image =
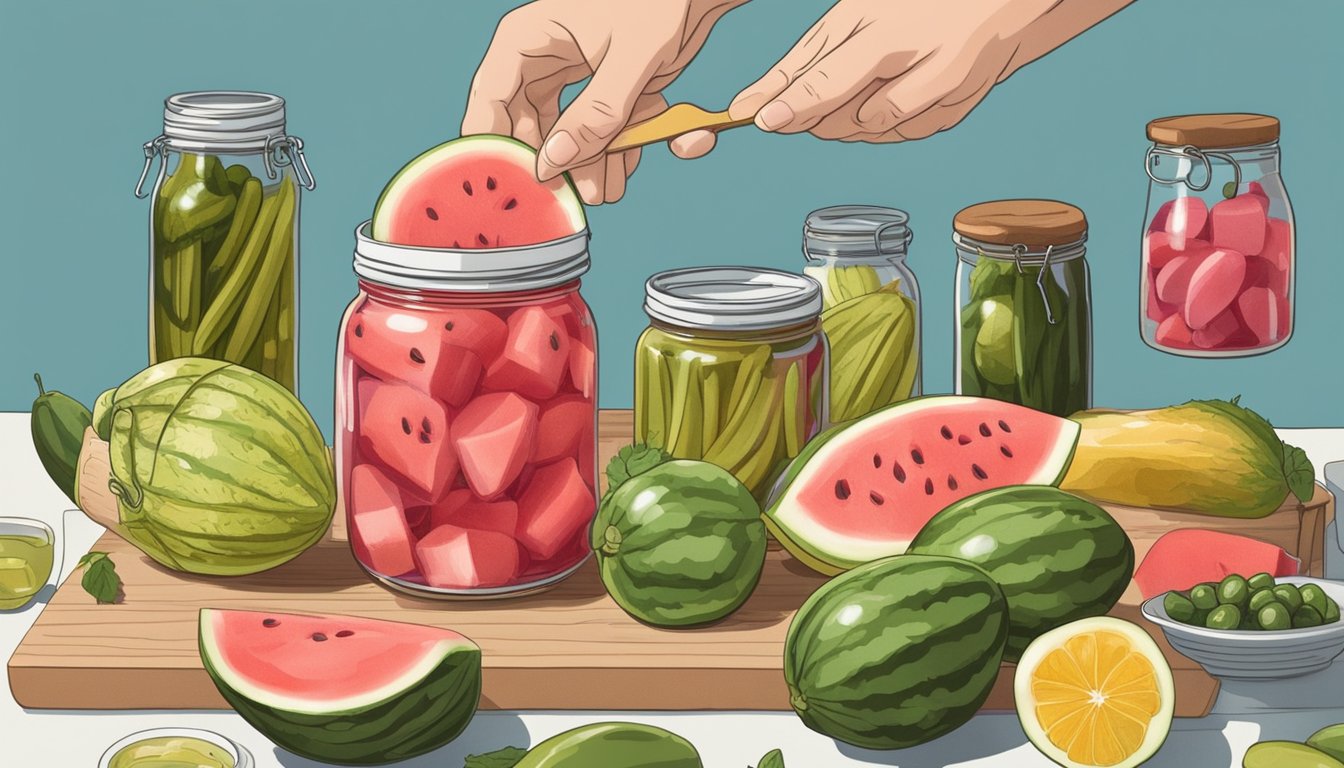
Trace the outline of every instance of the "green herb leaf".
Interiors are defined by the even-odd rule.
[[[1303,503],[1309,502],[1315,491],[1315,475],[1314,468],[1303,449],[1283,443],[1283,467],[1289,488],[1295,497]]]
[[[106,552],[89,552],[78,561],[77,568],[85,569],[80,584],[99,604],[112,604],[118,602],[121,593],[122,583],[115,570],[115,565]]]
[[[493,752],[477,755],[471,755],[466,758],[464,768],[513,768],[522,758],[526,754],[526,750],[518,747],[507,747]]]
[[[672,457],[659,446],[651,444],[636,443],[622,448],[607,465],[606,472],[609,483],[609,492],[613,491],[627,480],[670,460]]]
[[[768,753],[761,759],[756,768],[786,768],[781,750],[775,749]]]

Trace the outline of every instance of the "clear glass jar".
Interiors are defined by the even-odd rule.
[[[1248,114],[1207,114],[1162,118],[1148,123],[1147,134],[1152,142],[1144,163],[1150,181],[1142,244],[1140,326],[1143,342],[1160,351],[1192,357],[1234,357],[1266,353],[1287,343],[1293,331],[1295,267],[1295,232],[1292,208],[1280,174],[1279,121],[1271,116]]]
[[[398,590],[440,597],[485,597],[526,593],[551,586],[579,567],[589,554],[588,530],[596,508],[596,329],[592,314],[580,294],[580,277],[588,268],[587,232],[537,246],[466,251],[398,246],[371,240],[367,223],[356,232],[355,268],[360,290],[341,321],[336,388],[337,470],[352,548],[358,561],[376,580]]]
[[[165,101],[163,134],[144,145],[145,164],[135,194],[145,198],[144,186],[156,158],[160,160],[153,188],[150,224],[150,363],[187,356],[221,359],[256,370],[297,392],[297,292],[300,187],[315,189],[300,139],[286,134],[284,99],[270,94],[247,92],[196,92],[173,95]]]
[[[962,210],[954,217],[954,240],[957,256],[954,376],[956,393],[1000,399],[1064,417],[1090,407],[1092,395],[1092,357],[1090,279],[1085,256],[1087,225],[1083,211],[1069,204],[1046,200],[1007,200],[979,204]]]
[[[773,270],[742,268],[695,268],[658,273],[647,280],[645,310],[652,322],[637,341],[635,359],[635,440],[659,444],[674,457],[710,461],[733,473],[763,504],[779,471],[827,421],[827,349],[819,318],[821,303],[819,284],[807,277]]]
[[[822,323],[829,343],[829,366],[830,418],[838,423],[858,418],[882,407],[922,393],[920,296],[916,277],[905,261],[913,234],[908,225],[908,213],[894,208],[851,205],[825,208],[810,213],[805,222],[803,243],[807,264],[803,272],[820,283],[823,303]]]

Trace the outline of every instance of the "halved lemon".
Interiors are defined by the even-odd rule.
[[[1025,732],[1034,746],[1050,759],[1067,768],[1129,768],[1140,765],[1155,754],[1167,737],[1173,716],[1174,686],[1170,668],[1154,640],[1139,626],[1110,616],[1078,620],[1048,632],[1029,644],[1016,669],[1014,687],[1017,713]]]

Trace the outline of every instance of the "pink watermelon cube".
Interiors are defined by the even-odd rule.
[[[1277,342],[1282,339],[1287,327],[1287,301],[1280,295],[1267,287],[1252,287],[1244,291],[1237,299],[1236,307],[1244,325],[1254,338],[1256,346],[1264,346]]]
[[[1243,290],[1255,287],[1268,288],[1286,299],[1288,291],[1288,276],[1286,272],[1280,270],[1265,258],[1261,257],[1247,257],[1246,277],[1243,286]]]
[[[412,554],[413,537],[404,513],[402,497],[396,484],[377,468],[366,464],[359,464],[352,469],[349,484],[349,493],[346,504],[350,518],[350,534],[353,547],[359,560],[377,572],[389,576],[399,576],[416,569]]]
[[[1253,181],[1249,183],[1247,191],[1245,194],[1258,196],[1264,199],[1268,206],[1268,196],[1262,185],[1257,181]]]
[[[454,525],[461,528],[490,531],[507,534],[512,537],[517,526],[518,508],[514,501],[506,500],[491,502],[479,500],[468,489],[451,491],[444,500],[433,507],[430,513],[430,526],[435,528],[445,525]]]
[[[515,311],[508,319],[508,338],[500,355],[488,367],[484,381],[485,387],[497,391],[513,391],[535,400],[544,400],[553,397],[559,390],[569,357],[570,338],[563,325],[539,306],[528,306]]]
[[[1260,255],[1272,264],[1280,271],[1287,275],[1291,269],[1293,248],[1293,234],[1291,225],[1285,220],[1276,218],[1269,219],[1265,245],[1263,251]]]
[[[1145,235],[1144,240],[1145,257],[1149,270],[1155,274],[1160,271],[1171,261],[1183,253],[1171,245],[1171,236],[1164,232],[1150,232]]]
[[[455,589],[502,586],[513,582],[520,570],[520,556],[518,544],[509,535],[487,530],[473,530],[450,525],[443,525],[435,528],[415,545],[415,558],[421,574],[429,585],[440,588]]]
[[[1202,249],[1198,252],[1177,257],[1170,261],[1157,275],[1155,285],[1158,298],[1165,303],[1176,306],[1183,306],[1188,290],[1190,280],[1195,270],[1206,254]]]
[[[573,458],[566,458],[554,463],[539,467],[519,500],[519,518],[516,538],[534,558],[541,560],[549,559],[584,531],[595,513],[594,496]]]
[[[475,354],[479,360],[487,364],[493,362],[503,349],[509,331],[504,320],[489,310],[454,308],[441,312],[439,319],[442,325],[444,342],[450,346],[469,350]]]
[[[444,334],[425,315],[391,309],[378,304],[366,303],[346,324],[345,351],[365,371],[387,382],[403,382],[431,395],[454,407],[461,405],[472,393],[482,374],[482,360],[469,349],[444,344]]]
[[[1233,303],[1242,288],[1246,272],[1246,257],[1240,252],[1228,249],[1218,249],[1202,260],[1191,274],[1184,302],[1184,317],[1188,326],[1197,330],[1206,326]]]
[[[1158,344],[1166,347],[1180,349],[1189,349],[1194,348],[1191,329],[1185,323],[1181,315],[1177,313],[1169,316],[1160,322],[1155,334],[1155,339]]]
[[[1243,327],[1234,309],[1228,308],[1220,313],[1202,328],[1196,328],[1191,331],[1191,338],[1194,346],[1203,349],[1224,349],[1233,348],[1246,345],[1238,343],[1238,335],[1243,331]]]
[[[530,461],[537,464],[545,464],[567,457],[577,458],[578,448],[584,436],[595,431],[595,412],[593,402],[581,396],[561,396],[542,406],[536,442]]]
[[[1170,245],[1179,250],[1186,248],[1189,241],[1196,239],[1204,239],[1204,233],[1209,214],[1207,206],[1199,197],[1182,196],[1161,205],[1155,215],[1149,228],[1149,232],[1162,232],[1170,235]]]
[[[1169,304],[1158,298],[1156,278],[1149,277],[1144,281],[1147,285],[1147,291],[1148,297],[1146,305],[1146,313],[1147,317],[1159,323],[1177,311],[1177,305]]]
[[[1256,255],[1262,252],[1266,241],[1268,201],[1263,197],[1251,194],[1244,194],[1216,203],[1209,214],[1210,240],[1215,247],[1238,252],[1245,255]]]
[[[461,468],[471,490],[482,499],[491,499],[499,495],[516,479],[532,452],[537,433],[538,409],[535,404],[512,392],[481,394],[465,406],[452,425],[452,437],[461,460]]]
[[[1163,534],[1153,545],[1136,570],[1133,578],[1145,600],[1172,590],[1185,590],[1203,582],[1218,582],[1230,574],[1248,575],[1265,572],[1277,577],[1298,575],[1300,562],[1278,546],[1240,535],[1201,529],[1179,529]]]
[[[593,348],[583,340],[574,337],[571,342],[568,364],[568,371],[573,388],[584,397],[590,399],[595,399],[596,360]]]
[[[437,500],[447,491],[458,470],[458,455],[449,434],[449,415],[444,405],[417,388],[406,384],[390,384],[366,377],[358,382],[357,395],[361,414],[358,429],[361,449],[373,455],[388,470],[430,502]]]

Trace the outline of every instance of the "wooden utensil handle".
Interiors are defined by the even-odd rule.
[[[708,130],[716,132],[753,123],[754,117],[733,120],[727,111],[709,112],[689,104],[677,104],[651,119],[629,126],[619,134],[607,148],[608,153],[618,152],[671,139],[695,130]]]

